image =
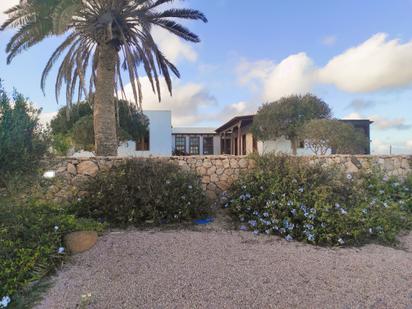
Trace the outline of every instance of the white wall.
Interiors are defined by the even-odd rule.
[[[261,154],[275,153],[282,154],[292,154],[292,151],[291,142],[284,137],[282,137],[274,141],[267,141],[263,142],[259,141],[258,144],[258,152]],[[299,156],[310,155],[315,155],[315,154],[310,148],[304,147],[306,148],[298,148],[297,151],[297,155]],[[329,150],[327,154],[331,154]]]
[[[136,145],[134,141],[123,142],[118,149],[118,156],[146,157],[149,156],[171,156],[172,150],[172,136],[171,115],[171,111],[152,111],[148,110],[143,113],[148,117],[149,121],[150,142],[149,151],[136,151]],[[89,152],[79,151],[72,156],[90,157],[95,155]]]

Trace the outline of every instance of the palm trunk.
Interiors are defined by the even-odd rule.
[[[102,43],[104,44],[99,45],[99,54],[96,77],[96,90],[94,102],[94,125],[95,143],[96,155],[101,156],[116,156],[118,145],[116,127],[116,122],[114,98],[115,84],[115,68],[117,61],[117,51],[112,45]]]
[[[292,153],[295,157],[297,154],[297,149],[298,141],[296,137],[292,137],[294,138],[291,138],[291,145],[292,149]]]

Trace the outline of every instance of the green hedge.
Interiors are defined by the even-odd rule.
[[[398,179],[383,177],[379,171],[355,175],[343,173],[338,167],[323,167],[317,164],[309,165],[297,158],[270,156],[257,158],[257,169],[244,175],[232,186],[229,192],[229,201],[226,205],[238,221],[242,230],[250,230],[256,234],[263,233],[280,235],[288,240],[295,240],[324,245],[357,245],[372,241],[378,241],[384,243],[393,243],[401,230],[412,229],[412,180],[401,183]]]
[[[207,215],[210,211],[208,202],[202,189],[199,177],[192,172],[184,171],[176,164],[153,160],[134,160],[127,162],[123,165],[112,169],[108,172],[99,174],[89,185],[86,191],[90,193],[87,197],[79,201],[75,207],[77,215],[84,217],[93,218],[109,223],[114,226],[126,226],[131,225],[138,226],[148,222],[158,224],[183,222]]]
[[[10,200],[0,199],[0,300],[10,297],[12,305],[19,294],[54,270],[62,262],[66,255],[63,242],[63,236],[70,232],[80,230],[92,230],[99,231],[103,230],[103,225],[89,219],[76,219],[74,215],[68,214],[66,210],[55,205],[42,202],[19,202]]]

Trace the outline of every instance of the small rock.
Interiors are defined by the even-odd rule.
[[[77,232],[74,232],[67,235],[66,234],[65,241],[65,245],[68,250],[69,251],[73,254],[84,252],[88,250],[94,246],[97,241],[98,236],[96,232],[94,231],[81,231]]]

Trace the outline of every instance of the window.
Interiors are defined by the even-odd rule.
[[[150,149],[150,135],[148,130],[147,130],[144,136],[137,139],[136,144],[136,151],[149,151]]]
[[[184,136],[178,135],[176,136],[175,137],[175,151],[179,153],[186,153],[186,137]]]
[[[203,140],[203,154],[206,155],[213,155],[214,153],[213,137],[204,137]]]
[[[197,136],[191,136],[189,139],[189,154],[192,155],[199,155],[200,153],[200,138]]]

